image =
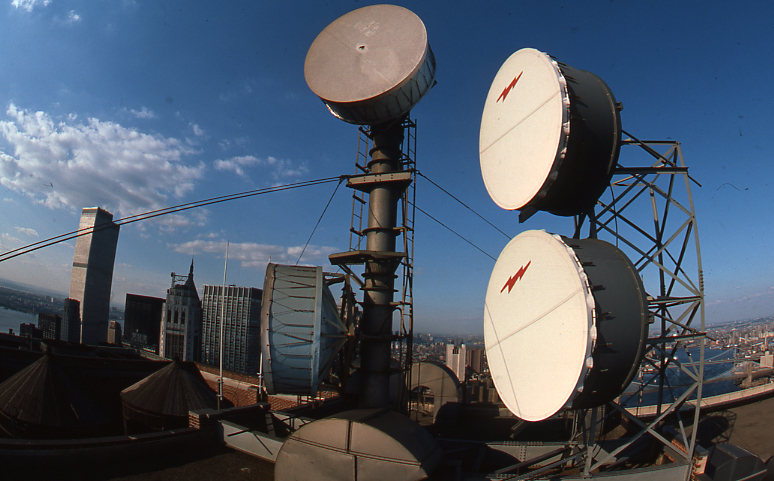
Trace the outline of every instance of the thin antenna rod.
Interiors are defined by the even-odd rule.
[[[219,386],[218,405],[218,409],[221,409],[221,405],[223,398],[223,358],[224,330],[225,300],[226,282],[228,258],[229,246],[230,242],[228,240],[225,259],[223,283],[221,301],[220,331],[219,348],[219,361],[220,371]]]

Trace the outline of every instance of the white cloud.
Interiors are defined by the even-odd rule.
[[[268,157],[267,161],[269,165],[273,167],[278,176],[275,176],[276,178],[281,177],[285,178],[290,177],[298,177],[308,173],[308,167],[305,161],[296,165],[291,161],[277,159],[273,157]]]
[[[228,159],[219,159],[214,161],[213,165],[216,170],[231,171],[244,178],[249,178],[244,169],[252,167],[259,166],[269,167],[270,171],[267,176],[276,181],[287,178],[294,177],[298,177],[308,173],[308,168],[306,163],[298,163],[288,160],[280,160],[270,156],[264,160],[251,155],[246,156],[239,156]]]
[[[282,264],[295,264],[304,246],[282,246],[251,243],[230,243],[229,248],[229,260],[239,260],[242,267],[254,268],[260,271],[265,268],[269,261]],[[195,240],[171,246],[176,252],[195,255],[201,253],[213,254],[219,257],[224,257],[226,250],[226,241]],[[336,248],[324,246],[307,246],[301,260],[303,265],[314,265],[327,264],[329,254],[340,251]]]
[[[38,232],[31,228],[25,228],[16,226],[15,229],[17,232],[33,237],[38,237]]]
[[[68,13],[64,22],[65,24],[72,25],[81,21],[81,16],[74,11],[75,10],[70,10]]]
[[[204,164],[186,165],[181,159],[196,152],[177,139],[142,133],[113,122],[90,118],[84,123],[76,123],[71,119],[55,123],[51,116],[43,112],[32,112],[20,109],[11,103],[6,112],[9,121],[0,121],[0,134],[13,149],[13,154],[0,150],[0,184],[17,192],[23,193],[52,208],[67,208],[77,211],[86,206],[101,206],[113,212],[114,216],[123,216],[160,208],[169,205],[169,196],[178,198],[193,190],[196,181],[203,176]]]
[[[262,164],[261,160],[253,156],[238,156],[227,160],[218,159],[213,162],[213,164],[216,170],[232,171],[241,177],[245,178],[247,177],[243,168]]]
[[[144,119],[154,119],[158,117],[154,112],[147,109],[144,105],[139,111],[132,109],[129,112],[137,118]]]
[[[3,232],[0,236],[0,248],[3,252],[14,249],[18,247],[22,244],[20,239],[16,238],[11,235]]]
[[[167,233],[171,233],[188,229],[192,227],[204,227],[209,221],[210,211],[204,208],[200,208],[187,211],[183,214],[176,213],[160,216],[150,220],[160,225],[160,231]]]
[[[202,136],[205,134],[204,130],[200,128],[198,124],[193,124],[192,127],[193,131],[196,136]]]
[[[51,2],[51,0],[12,0],[11,5],[14,7],[23,9],[29,12],[31,12],[35,7],[40,6],[47,7]]]

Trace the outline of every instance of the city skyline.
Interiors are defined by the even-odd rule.
[[[128,0],[112,4],[15,0],[0,5],[6,27],[0,34],[0,44],[6,45],[5,72],[0,80],[0,182],[5,216],[0,220],[0,253],[75,229],[81,208],[100,205],[118,218],[206,198],[287,183],[353,174],[358,128],[333,118],[304,82],[303,60],[315,36],[334,19],[364,4],[345,0],[312,6],[305,3],[156,6]],[[767,186],[772,173],[764,148],[771,100],[764,81],[774,68],[758,57],[774,39],[774,32],[766,22],[774,6],[753,4],[693,6],[659,2],[644,6],[609,3],[590,5],[492,3],[472,9],[459,1],[440,8],[421,2],[400,2],[423,19],[438,64],[437,85],[411,113],[418,123],[417,164],[421,172],[512,236],[532,228],[571,236],[573,220],[540,213],[520,225],[516,213],[498,209],[486,193],[478,166],[478,131],[486,93],[500,65],[516,50],[530,46],[555,56],[559,61],[602,77],[622,104],[623,129],[641,138],[679,140],[692,177],[703,185],[693,189],[703,261],[708,323],[774,315],[774,274],[769,272],[772,233],[763,216],[772,202]],[[299,264],[329,266],[327,255],[347,250],[351,202],[348,190],[340,187],[305,249],[335,187],[333,183],[234,201],[157,218],[122,228],[114,270],[112,304],[121,306],[127,293],[162,297],[171,271],[179,271],[195,258],[199,284],[221,284],[227,240],[230,246],[227,284],[261,287],[267,262]],[[484,254],[422,213],[417,213],[414,295],[416,331],[482,332],[484,295],[494,259],[509,240],[421,177],[417,186],[417,206],[479,247]],[[75,242],[70,241],[0,263],[0,277],[66,294]]]

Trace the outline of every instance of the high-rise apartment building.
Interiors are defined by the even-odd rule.
[[[42,332],[43,339],[59,340],[61,333],[62,317],[56,314],[50,313],[38,313],[38,327]]]
[[[80,303],[78,300],[68,298],[64,300],[64,311],[63,315],[60,335],[62,340],[75,343],[80,343]]]
[[[483,346],[469,346],[463,343],[459,344],[446,344],[446,364],[457,376],[461,382],[466,380],[466,375],[474,373],[481,374],[484,370],[484,358],[485,352]]]
[[[106,341],[109,327],[110,299],[114,263],[119,232],[119,226],[112,222],[113,216],[106,210],[96,207],[83,209],[78,230],[93,229],[92,233],[77,237],[71,279],[69,297],[80,301],[80,317],[81,321],[80,338],[81,343],[94,345]]]
[[[485,350],[483,346],[467,346],[467,360],[466,362],[467,366],[471,368],[472,372],[480,375],[484,373],[485,367]]]
[[[456,344],[446,344],[446,364],[455,374],[460,381],[464,381],[465,377],[466,359],[466,353],[467,349],[465,344]]]
[[[121,346],[122,344],[121,340],[122,334],[122,330],[120,322],[112,320],[109,325],[107,338],[107,342],[114,345]]]
[[[34,323],[20,323],[20,336],[25,337],[39,339],[43,339],[43,331],[36,327]]]
[[[125,305],[123,337],[133,343],[146,347],[155,347],[157,352],[158,347],[162,316],[165,300],[160,298],[131,294],[127,293]]]
[[[161,324],[159,346],[159,354],[164,357],[170,359],[178,358],[182,361],[200,361],[201,347],[202,310],[200,300],[193,279],[193,260],[188,276],[178,276],[172,273],[172,283],[171,288],[167,290],[166,302],[164,304]]]
[[[229,286],[225,288],[225,296],[223,286],[205,285],[202,305],[203,319],[202,362],[214,366],[220,366],[220,320],[222,314],[224,320],[223,366],[224,370],[255,375],[259,371],[260,355],[260,318],[262,290],[258,288]]]

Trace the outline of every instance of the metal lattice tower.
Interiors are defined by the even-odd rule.
[[[640,374],[641,385],[636,392],[623,394],[608,413],[617,412],[641,429],[630,442],[605,455],[587,453],[584,471],[587,475],[611,461],[639,438],[646,434],[671,447],[674,443],[659,432],[666,419],[673,418],[678,426],[676,441],[686,447],[686,452],[676,451],[690,465],[695,450],[704,375],[705,322],[703,274],[696,218],[691,191],[691,182],[697,183],[689,176],[679,143],[674,141],[641,141],[631,136],[622,144],[637,148],[653,163],[648,167],[617,167],[610,185],[610,197],[603,195],[592,215],[576,217],[575,237],[579,237],[583,227],[587,224],[590,237],[608,240],[627,252],[642,278],[649,295],[648,309],[653,321]],[[646,391],[657,392],[657,404],[647,407],[624,407],[631,399],[640,397]],[[666,373],[670,366],[675,366],[692,381],[686,386],[671,386]],[[699,347],[699,359],[681,363],[676,356],[677,352],[688,347]],[[593,449],[595,429],[585,429],[583,442],[589,450]],[[688,432],[682,416],[693,411],[692,429]],[[636,416],[648,415],[651,422],[645,423]]]

